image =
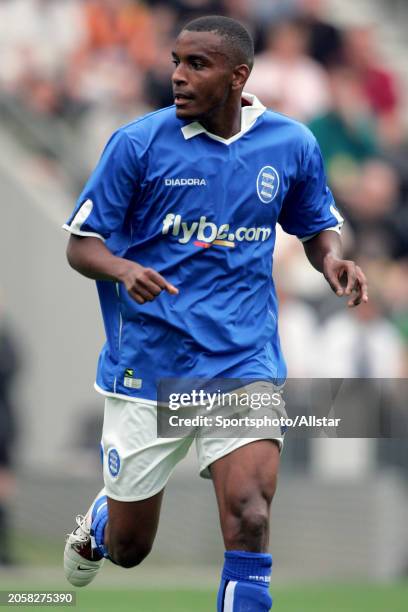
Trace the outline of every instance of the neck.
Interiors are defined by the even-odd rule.
[[[226,139],[230,138],[241,131],[241,95],[239,98],[235,98],[229,101],[220,108],[215,110],[210,116],[203,117],[200,122],[208,132]]]

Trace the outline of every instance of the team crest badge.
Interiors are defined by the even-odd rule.
[[[109,450],[108,455],[108,465],[109,471],[112,477],[117,477],[119,473],[121,464],[120,457],[118,451],[114,448],[113,448]]]
[[[271,166],[264,166],[260,171],[257,178],[257,193],[260,200],[264,203],[268,203],[272,202],[275,198],[279,190],[280,183],[280,179],[278,174],[275,168]]]

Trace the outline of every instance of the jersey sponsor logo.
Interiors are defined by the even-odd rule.
[[[203,178],[164,178],[164,182],[166,186],[176,187],[183,186],[207,186],[207,181]]]
[[[279,190],[280,182],[279,175],[274,167],[270,166],[264,166],[260,171],[257,178],[256,184],[258,197],[264,203],[268,203],[272,202],[275,198]]]
[[[109,450],[108,455],[108,466],[110,474],[114,477],[118,476],[120,469],[121,464],[120,457],[118,451],[114,448],[113,448]]]
[[[193,240],[193,244],[198,247],[207,248],[215,245],[234,248],[237,242],[241,242],[266,241],[271,235],[272,231],[270,227],[240,227],[235,230],[231,229],[230,224],[222,224],[218,227],[214,222],[207,221],[207,217],[201,216],[199,221],[185,222],[179,214],[168,213],[163,221],[162,235],[171,235],[177,238],[179,243],[186,244]]]

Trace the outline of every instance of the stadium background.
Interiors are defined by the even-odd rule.
[[[200,14],[221,13],[240,19],[256,36],[257,65],[247,88],[269,106],[308,123],[321,143],[331,186],[348,221],[344,234],[348,254],[363,264],[372,288],[370,305],[350,313],[329,293],[323,280],[310,268],[296,239],[279,235],[274,271],[281,298],[281,332],[291,376],[406,377],[408,369],[408,175],[406,98],[408,89],[407,30],[408,5],[402,0],[177,0],[146,2],[124,0],[4,0],[0,1],[0,174],[2,187],[0,255],[1,393],[11,380],[11,401],[0,400],[0,446],[6,447],[14,429],[6,413],[12,405],[17,432],[12,461],[0,464],[0,588],[67,588],[61,570],[63,535],[71,529],[73,515],[86,509],[100,482],[97,446],[103,401],[92,389],[96,358],[103,339],[94,286],[67,268],[64,252],[67,237],[60,229],[109,135],[116,127],[152,109],[171,103],[169,50],[180,25]],[[408,607],[407,442],[395,432],[393,440],[294,440],[286,445],[278,491],[272,514],[273,589],[279,611],[404,610]],[[142,567],[132,571],[108,567],[89,592],[79,594],[80,609],[157,610],[213,610],[211,589],[216,589],[223,551],[211,485],[198,479],[194,454],[180,465],[168,488],[155,551]]]

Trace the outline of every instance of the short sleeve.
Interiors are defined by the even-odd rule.
[[[311,149],[302,168],[299,173],[297,179],[290,189],[284,201],[278,220],[284,231],[297,236],[302,242],[306,241],[322,231],[327,229],[336,230],[339,234],[344,221],[336,207],[333,196],[327,184],[323,161],[319,146],[316,140],[312,135]]]
[[[92,236],[107,240],[111,234],[122,229],[129,207],[135,195],[139,180],[139,165],[134,146],[130,138],[123,130],[118,130],[109,140],[95,169],[89,179],[77,202],[75,209],[63,228],[73,234],[81,236]]]

